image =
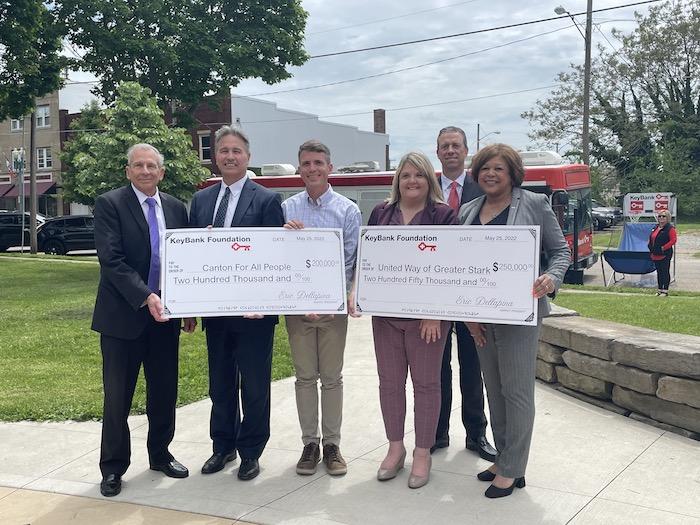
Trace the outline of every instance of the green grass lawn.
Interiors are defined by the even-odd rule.
[[[34,254],[30,254],[28,250],[23,253],[21,252],[10,252],[0,253],[0,257],[21,258],[56,260],[65,260],[98,263],[97,255],[75,254],[77,255],[53,255],[41,253]]]
[[[658,297],[648,291],[636,290],[635,293],[625,288],[625,296],[615,292],[576,293],[566,288],[559,292],[554,302],[560,306],[574,310],[583,316],[653,329],[658,331],[678,333],[700,336],[700,294],[688,292],[672,292],[670,297]]]
[[[47,262],[43,256],[31,261],[1,255],[0,263],[0,418],[5,421],[32,420],[83,420],[100,418],[102,413],[101,357],[99,346],[99,335],[89,329],[99,275],[99,266],[95,264],[76,264],[61,261]],[[187,404],[207,396],[208,389],[206,349],[204,335],[199,329],[193,334],[183,334],[180,341],[180,375],[178,405]],[[294,374],[283,319],[276,329],[273,362],[273,380]],[[145,409],[144,383],[141,377],[134,400],[133,413],[143,413]],[[68,257],[73,261],[83,258]]]

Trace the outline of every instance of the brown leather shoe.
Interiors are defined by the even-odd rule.
[[[323,461],[329,474],[335,476],[347,474],[347,465],[341,454],[338,446],[334,444],[327,444],[323,446]]]
[[[300,475],[313,475],[317,469],[317,465],[321,460],[319,444],[314,442],[309,442],[304,448],[301,456],[296,466],[296,473]]]

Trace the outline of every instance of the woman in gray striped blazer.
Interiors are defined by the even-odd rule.
[[[550,312],[546,294],[554,294],[562,282],[570,261],[570,252],[554,213],[546,196],[523,190],[520,186],[524,177],[524,169],[521,158],[512,147],[502,144],[493,144],[480,150],[472,160],[472,176],[486,194],[462,206],[459,215],[459,223],[467,225],[539,225],[541,230],[541,247],[549,266],[540,269],[540,276],[534,281],[533,294],[539,299],[538,308],[539,321],[537,326],[526,326],[466,323],[476,343],[487,392],[495,444],[498,452],[494,465],[477,475],[479,480],[493,483],[485,492],[487,498],[497,498],[510,495],[515,487],[525,487],[524,475],[528,459],[535,413],[534,392],[536,358],[541,318]]]

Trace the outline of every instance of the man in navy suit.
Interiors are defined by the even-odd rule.
[[[210,435],[213,442],[213,455],[203,464],[202,473],[207,474],[219,471],[239,453],[242,459],[237,478],[250,481],[260,473],[258,460],[269,438],[270,432],[270,387],[273,338],[278,316],[246,315],[242,317],[215,317],[202,320],[207,339],[209,374],[209,391],[212,404],[210,423]],[[285,223],[279,195],[248,179],[246,172],[250,158],[249,141],[242,131],[226,125],[216,132],[215,145],[215,159],[222,177],[221,183],[199,191],[194,195],[190,210],[190,227],[281,227]],[[239,387],[242,400],[239,404]],[[239,405],[243,411],[241,419]]]
[[[496,450],[488,441],[485,434],[487,423],[484,410],[483,384],[479,359],[474,341],[463,322],[454,323],[457,340],[459,366],[460,388],[462,395],[462,421],[467,432],[466,448],[477,452],[484,460],[495,461]],[[454,126],[449,126],[440,130],[437,140],[437,155],[442,165],[441,185],[445,202],[458,211],[460,206],[483,194],[482,190],[466,171],[464,166],[468,151],[466,136],[462,129]],[[449,423],[452,401],[452,375],[451,360],[452,338],[448,336],[443,355],[441,382],[441,408],[436,435],[436,441],[430,452],[449,446]]]
[[[130,435],[127,421],[140,367],[143,363],[147,393],[146,409],[149,426],[147,441],[150,468],[176,478],[186,478],[189,471],[170,454],[168,447],[174,436],[178,377],[178,349],[181,320],[165,318],[159,294],[160,258],[160,238],[166,228],[183,228],[187,226],[187,212],[184,204],[177,199],[158,190],[158,184],[164,177],[164,159],[157,149],[148,144],[137,144],[128,149],[126,175],[131,184],[100,195],[95,201],[95,241],[100,267],[100,279],[91,328],[101,334],[100,342],[103,359],[104,408],[100,462],[102,477],[100,488],[103,497],[116,496],[121,490],[121,478],[130,464]],[[195,329],[191,319],[184,328],[190,332]]]

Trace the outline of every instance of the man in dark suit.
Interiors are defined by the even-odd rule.
[[[126,175],[131,184],[108,192],[98,197],[95,204],[95,240],[101,273],[91,328],[100,333],[103,362],[104,406],[100,463],[102,477],[100,488],[103,497],[116,496],[121,490],[121,478],[130,464],[130,434],[127,421],[141,363],[146,377],[148,430],[147,446],[151,470],[161,471],[170,477],[185,478],[189,471],[170,454],[168,447],[174,436],[178,377],[178,351],[181,320],[165,318],[159,294],[160,260],[160,238],[166,228],[182,228],[187,226],[187,212],[183,203],[171,196],[158,191],[157,185],[164,177],[163,156],[150,144],[137,144],[128,149]],[[189,322],[186,329],[191,332],[195,327]]]
[[[235,459],[237,450],[242,458],[237,477],[242,480],[251,480],[259,474],[259,458],[269,438],[270,430],[270,388],[273,339],[277,316],[247,315],[241,317],[215,317],[202,320],[207,340],[210,385],[209,390],[212,406],[209,431],[213,442],[213,455],[203,464],[202,473],[209,474],[222,470],[226,463]],[[190,227],[280,227],[285,223],[279,195],[249,180],[246,173],[250,157],[248,138],[239,130],[225,125],[217,131],[215,142],[215,159],[222,175],[222,182],[195,193],[191,204]],[[239,410],[239,385],[241,393],[242,419]]]
[[[462,395],[462,420],[467,432],[466,448],[477,452],[484,460],[495,461],[496,450],[488,441],[485,434],[487,423],[484,407],[483,385],[479,360],[475,344],[464,323],[458,322],[453,324],[457,338],[458,357],[460,370],[460,388]],[[483,194],[480,188],[466,171],[464,166],[468,151],[466,136],[461,128],[449,126],[440,130],[437,140],[437,155],[442,165],[442,173],[440,181],[445,201],[456,211],[463,204]],[[449,446],[449,424],[452,402],[452,375],[451,360],[452,338],[448,336],[443,355],[441,378],[441,408],[436,435],[436,441],[430,452]]]

